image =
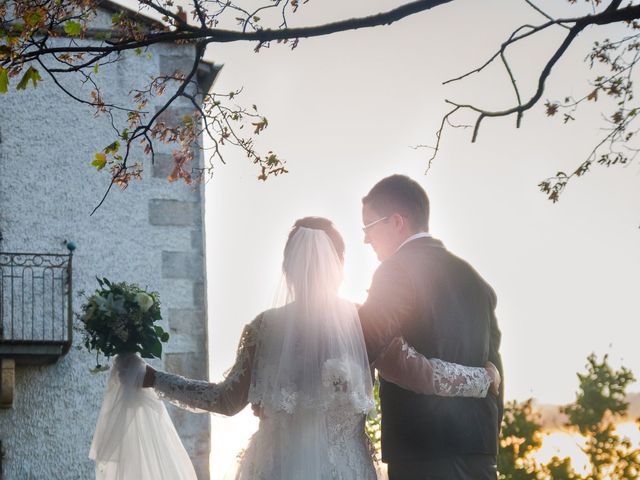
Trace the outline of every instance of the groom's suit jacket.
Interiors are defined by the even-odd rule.
[[[499,352],[500,334],[494,312],[496,301],[495,292],[468,263],[448,252],[440,241],[429,237],[421,237],[406,243],[394,255],[382,262],[374,275],[368,298],[359,311],[370,361],[374,361],[394,337],[402,335],[409,344],[426,357],[440,359],[469,366],[483,366],[488,359],[495,364],[502,375],[502,365]],[[381,380],[380,395],[382,414],[382,457],[385,462],[423,462],[446,455],[497,454],[499,430],[502,418],[503,404],[502,387],[500,397],[490,394],[485,398],[443,397],[417,394],[403,389],[392,383]]]

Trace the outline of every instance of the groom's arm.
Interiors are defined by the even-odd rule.
[[[492,288],[490,291],[491,300],[490,323],[490,334],[489,359],[497,368],[500,375],[503,380],[500,385],[500,388],[497,397],[498,413],[498,422],[499,420],[498,430],[499,432],[501,427],[504,407],[504,377],[503,366],[500,351],[499,352],[501,341],[501,332],[498,326],[497,319],[495,312],[497,301],[497,297]]]
[[[504,411],[504,371],[502,367],[502,357],[500,354],[500,345],[502,337],[496,316],[497,295],[491,286],[486,283],[486,290],[488,297],[489,324],[488,345],[488,360],[495,365],[502,379],[499,390],[496,394],[495,399],[498,410],[498,434],[502,425],[502,418]]]
[[[359,309],[359,314],[370,363],[373,363],[382,353],[395,337],[402,337],[402,327],[410,317],[415,304],[414,287],[408,274],[397,261],[388,261],[382,263],[376,271],[374,275],[367,299]]]

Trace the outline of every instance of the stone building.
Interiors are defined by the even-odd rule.
[[[94,479],[94,463],[87,457],[108,373],[90,374],[96,358],[80,348],[80,334],[75,330],[69,346],[68,312],[77,312],[81,304],[80,291],[92,292],[97,287],[96,276],[136,283],[160,292],[164,327],[172,336],[157,367],[195,378],[207,379],[208,369],[204,219],[204,189],[166,181],[171,165],[171,146],[157,144],[155,164],[137,151],[135,160],[144,163],[144,178],[123,190],[113,189],[103,206],[90,216],[108,185],[109,173],[96,171],[90,164],[94,154],[114,140],[112,127],[106,117],[95,117],[91,109],[70,99],[43,74],[44,81],[35,88],[0,95],[0,253],[0,306],[0,357],[1,367],[0,416],[0,479]],[[128,92],[149,76],[185,68],[185,63],[193,54],[190,45],[159,44],[150,48],[150,59],[128,54],[119,62],[100,69],[98,78],[105,97],[126,101]],[[170,413],[201,479],[209,478],[210,418],[170,408]],[[112,12],[122,8],[105,1],[91,34],[108,29]],[[198,76],[201,89],[207,92],[219,69],[204,62]],[[180,119],[191,108],[177,102],[167,116]],[[76,244],[70,268],[67,263],[65,240]],[[58,257],[32,256],[17,258],[6,253],[58,254]],[[75,79],[67,85],[82,90]],[[56,271],[49,262],[63,262]]]

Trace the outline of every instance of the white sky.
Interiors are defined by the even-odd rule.
[[[478,78],[443,87],[440,82],[483,63],[517,25],[543,19],[521,0],[486,1],[458,0],[390,26],[301,41],[296,51],[276,45],[255,55],[252,44],[215,45],[207,56],[225,65],[214,89],[223,93],[242,86],[245,104],[256,103],[271,123],[259,143],[285,157],[290,173],[263,183],[256,180],[257,170],[237,152],[227,150],[227,166],[218,166],[206,190],[207,255],[212,379],[218,379],[232,363],[241,327],[272,304],[286,235],[295,218],[318,214],[333,219],[347,243],[345,297],[362,302],[377,262],[371,249],[362,243],[360,200],[376,181],[392,173],[405,173],[418,181],[429,193],[432,210],[431,231],[453,252],[469,261],[497,289],[498,317],[503,334],[506,398],[522,400],[533,396],[546,403],[572,402],[577,386],[576,372],[583,370],[588,353],[609,354],[614,365],[624,364],[640,376],[640,350],[637,345],[640,304],[640,165],[636,162],[625,168],[594,168],[591,174],[570,184],[558,205],[551,204],[538,190],[536,183],[559,170],[575,168],[587,155],[600,134],[600,103],[579,110],[577,123],[565,127],[559,119],[546,119],[542,104],[525,115],[522,128],[515,130],[515,119],[485,120],[477,144],[471,144],[469,130],[448,130],[432,170],[424,176],[429,151],[410,149],[411,144],[434,144],[434,133],[446,108],[444,98],[473,101],[489,108],[512,106],[513,95],[503,73],[494,68]],[[588,92],[587,71],[582,61],[595,37],[588,32],[578,39],[552,74],[545,98],[556,99]],[[402,2],[322,0],[302,5],[297,23],[308,24],[384,10]],[[249,415],[245,412],[239,420],[214,420],[212,479],[217,477],[243,441]],[[531,92],[538,67],[564,33],[560,29],[515,51],[514,65],[524,92]],[[560,1],[538,2],[556,16],[576,10]]]

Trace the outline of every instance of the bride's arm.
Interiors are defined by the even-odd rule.
[[[257,339],[257,332],[260,317],[246,326],[242,334],[235,363],[221,383],[212,383],[205,381],[188,379],[181,376],[155,370],[148,365],[143,387],[152,387],[172,403],[182,408],[194,411],[206,411],[218,413],[229,416],[234,415],[243,409],[248,404],[248,394],[251,381],[251,374]]]
[[[403,388],[422,394],[433,394],[441,396],[485,397],[490,389],[493,393],[497,392],[500,382],[500,376],[496,367],[489,362],[483,367],[469,367],[436,359],[428,359],[414,350],[402,338],[396,337],[384,352],[373,364],[383,378]]]

